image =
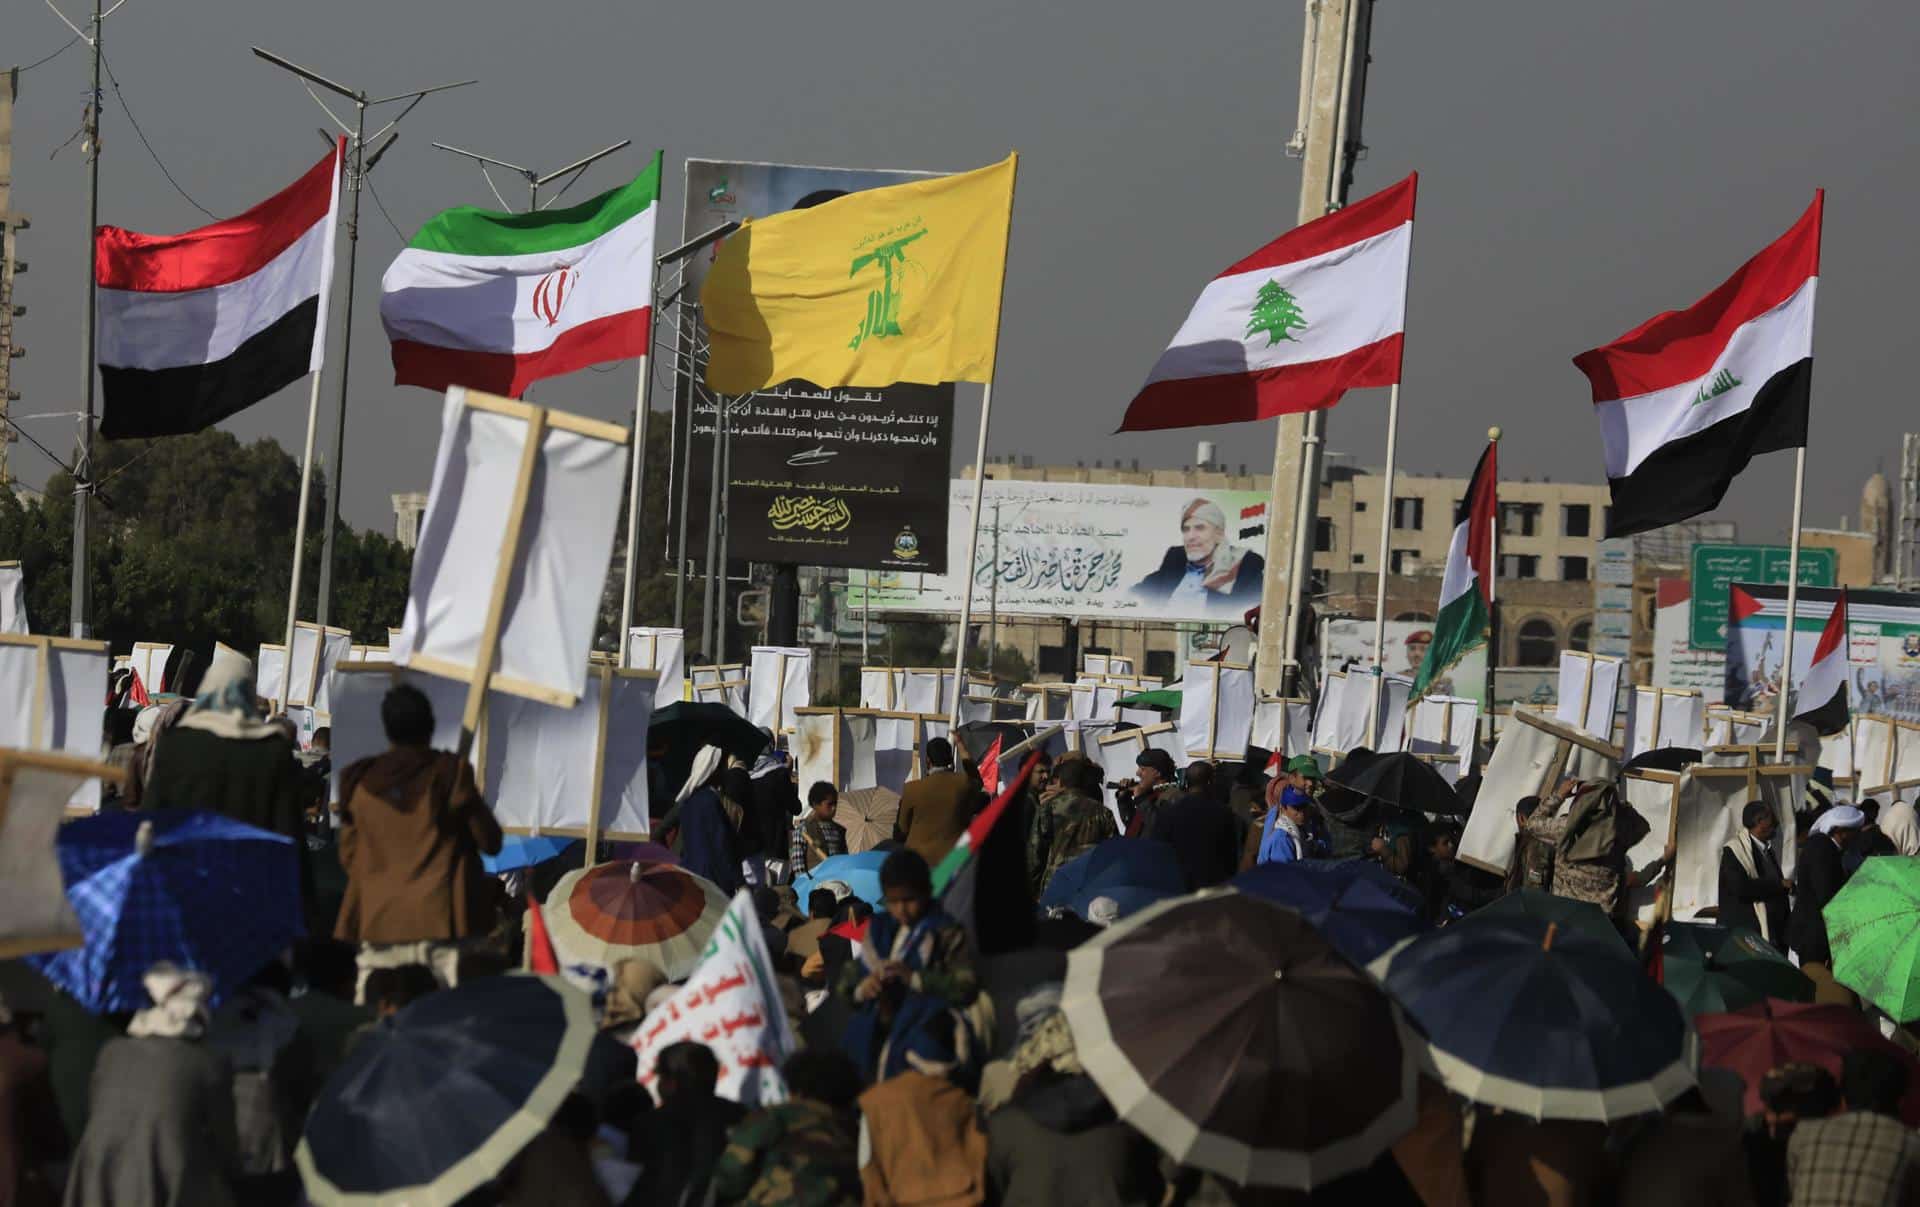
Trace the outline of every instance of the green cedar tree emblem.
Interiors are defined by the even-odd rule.
[[[1246,335],[1249,339],[1263,332],[1268,335],[1270,347],[1280,340],[1294,341],[1291,331],[1309,326],[1293,294],[1270,279],[1260,288],[1248,322]]]

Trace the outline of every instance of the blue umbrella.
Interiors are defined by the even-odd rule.
[[[212,980],[214,1004],[249,979],[304,932],[298,851],[290,839],[212,813],[177,809],[137,813],[105,813],[68,823],[59,832],[55,848],[70,901],[87,939],[83,947],[31,958],[43,975],[94,1013],[142,1009],[151,1004],[141,978],[154,963],[164,960],[206,973]]]
[[[879,880],[879,871],[889,852],[872,850],[853,854],[833,856],[821,861],[811,871],[796,876],[793,885],[798,901],[804,906],[811,891],[829,881],[839,881],[848,885],[853,895],[878,908],[882,907],[883,896]]]
[[[1060,866],[1046,886],[1039,904],[1048,907],[1068,907],[1084,919],[1093,899],[1106,896],[1116,902],[1121,918],[1165,898],[1183,895],[1189,890],[1184,873],[1171,846],[1148,839],[1111,838]]]
[[[1604,1122],[1659,1110],[1694,1085],[1698,1042],[1677,1000],[1661,986],[1621,960],[1618,942],[1551,924],[1543,928],[1524,920],[1481,919],[1452,925],[1401,944],[1368,967],[1428,1038],[1431,1063],[1448,1089],[1474,1101],[1533,1117]]]
[[[584,1072],[595,1029],[591,1000],[556,977],[509,975],[480,978],[422,998],[363,1034],[325,1086],[311,1110],[295,1158],[309,1198],[316,1203],[454,1203],[498,1174],[545,1127]]]
[[[503,839],[501,851],[495,855],[482,855],[482,864],[488,874],[497,874],[537,865],[562,854],[570,847],[581,844],[581,840],[563,837],[507,835]]]
[[[1345,860],[1337,862],[1300,861],[1264,864],[1236,876],[1231,883],[1239,890],[1298,910],[1339,953],[1363,967],[1400,941],[1425,932],[1429,928],[1420,911],[1419,899],[1406,884],[1369,860]]]

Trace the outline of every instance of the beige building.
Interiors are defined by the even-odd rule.
[[[395,518],[395,540],[410,552],[416,548],[420,526],[428,501],[428,495],[423,492],[394,493],[391,497]]]

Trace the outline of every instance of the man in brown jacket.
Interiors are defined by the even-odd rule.
[[[479,856],[499,852],[503,833],[475,783],[471,766],[454,754],[430,748],[435,722],[430,702],[420,690],[401,683],[390,690],[382,702],[382,721],[392,747],[386,753],[357,761],[340,774],[339,859],[349,879],[334,937],[360,943],[357,999],[372,969],[418,963],[430,967],[443,987],[455,984],[461,942],[488,933],[494,922],[494,887],[485,875]]]
[[[949,852],[972,820],[980,784],[970,775],[954,769],[954,750],[947,739],[936,737],[927,741],[924,750],[930,773],[904,785],[895,827],[896,837],[926,860],[929,867],[936,866]]]

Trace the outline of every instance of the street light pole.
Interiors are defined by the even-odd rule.
[[[84,137],[87,166],[87,268],[83,330],[83,411],[74,471],[74,518],[70,596],[70,636],[82,640],[90,635],[89,531],[93,473],[91,464],[95,414],[96,282],[98,199],[102,11],[100,0],[94,0],[90,24],[91,84]]]

